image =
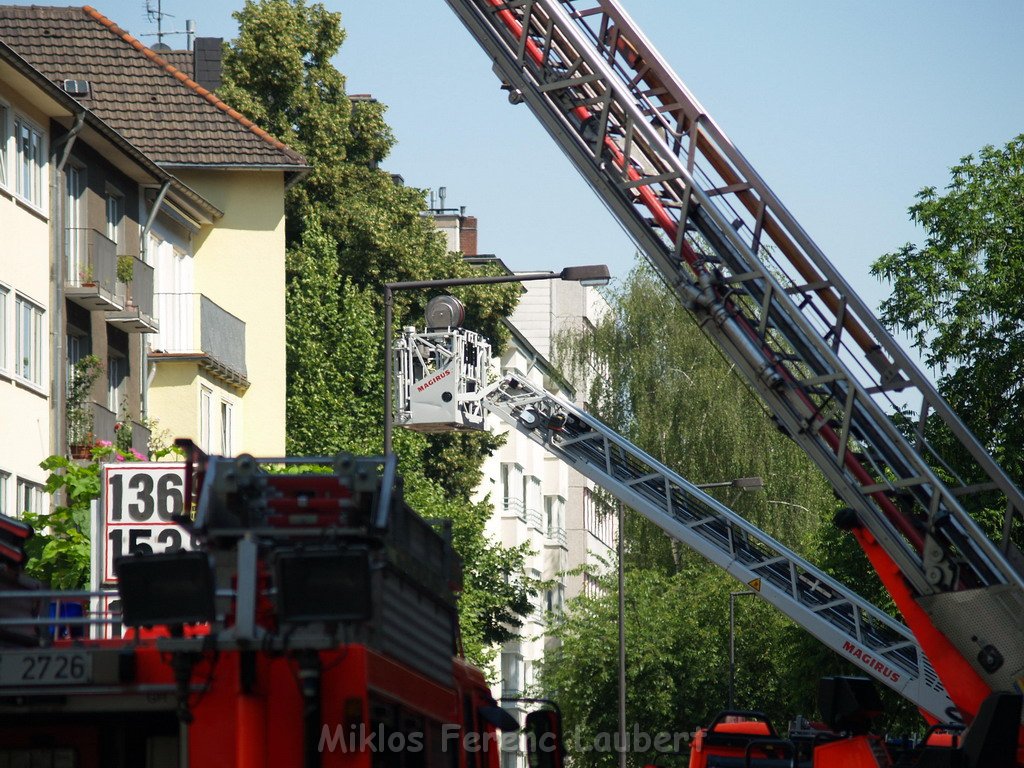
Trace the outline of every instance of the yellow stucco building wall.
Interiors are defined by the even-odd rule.
[[[211,226],[203,227],[193,239],[194,265],[194,289],[245,322],[245,366],[249,387],[242,392],[193,363],[159,363],[149,389],[149,412],[158,422],[158,430],[174,437],[190,437],[199,442],[201,395],[204,386],[215,400],[213,433],[218,434],[221,403],[231,404],[234,428],[229,451],[234,454],[245,452],[260,456],[283,456],[285,452],[285,400],[286,396],[284,178],[280,171],[238,171],[178,170],[178,177],[225,213]],[[221,445],[215,437],[208,449],[219,453]]]

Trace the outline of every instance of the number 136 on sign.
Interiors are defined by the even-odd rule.
[[[174,521],[176,516],[184,514],[184,465],[177,463],[132,463],[104,466],[103,503],[104,549],[103,554],[103,581],[109,584],[117,582],[113,572],[113,561],[116,557],[137,553],[163,553],[195,548],[195,543],[189,533]]]

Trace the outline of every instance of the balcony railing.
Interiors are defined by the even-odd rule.
[[[525,521],[525,506],[523,500],[514,498],[503,498],[503,513],[506,515],[511,515]]]
[[[116,277],[117,257],[115,243],[97,230],[84,228],[68,228],[65,232],[66,269],[65,292],[69,299],[90,310],[117,312],[124,310],[124,301],[117,293]]]
[[[247,386],[245,352],[245,323],[202,294],[196,293],[156,293],[155,298],[156,314],[160,322],[159,331],[152,339],[153,358],[155,362],[194,358],[216,375],[238,385]]]
[[[538,531],[543,531],[544,517],[540,510],[533,508],[527,508],[526,513],[526,518],[528,525]]]
[[[67,440],[69,448],[74,452],[78,449],[84,452],[82,456],[87,456],[88,450],[98,441],[102,440],[113,443],[115,438],[116,415],[102,405],[91,401],[84,403],[81,407],[70,410],[67,417]]]
[[[567,539],[566,530],[561,527],[547,527],[547,533],[548,545],[555,545],[563,547],[567,547]]]
[[[115,312],[106,319],[129,332],[156,333],[160,327],[154,316],[154,269],[142,260],[130,255],[118,256],[118,261],[123,261],[132,265],[132,275],[130,281],[117,283],[116,292],[124,308],[122,312]]]

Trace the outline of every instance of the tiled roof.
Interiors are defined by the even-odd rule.
[[[237,167],[272,166],[299,169],[306,167],[304,158],[241,115],[90,6],[81,7],[0,6],[0,38],[58,86],[66,79],[90,81],[91,94],[78,100],[161,165],[203,165]]]

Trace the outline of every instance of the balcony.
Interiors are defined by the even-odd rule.
[[[65,294],[70,300],[91,311],[120,312],[124,310],[124,297],[118,295],[116,281],[117,263],[116,244],[97,230],[82,228],[67,228],[65,232],[66,275],[65,280]]]
[[[129,268],[131,276],[127,282],[118,281],[115,289],[118,297],[124,307],[122,311],[116,311],[107,316],[106,320],[127,332],[144,333],[156,333],[159,329],[159,323],[154,317],[154,269],[142,260],[130,255],[117,256],[119,278],[127,275]]]
[[[95,402],[90,401],[68,413],[67,436],[68,445],[72,455],[87,458],[89,449],[98,441],[102,440],[113,443],[115,439],[115,432],[116,418],[115,414],[105,407]]]
[[[203,294],[195,293],[156,293],[155,297],[156,315],[159,319],[159,331],[152,337],[150,359],[154,362],[195,362],[226,383],[241,389],[248,388],[245,358],[245,323],[222,308]]]

